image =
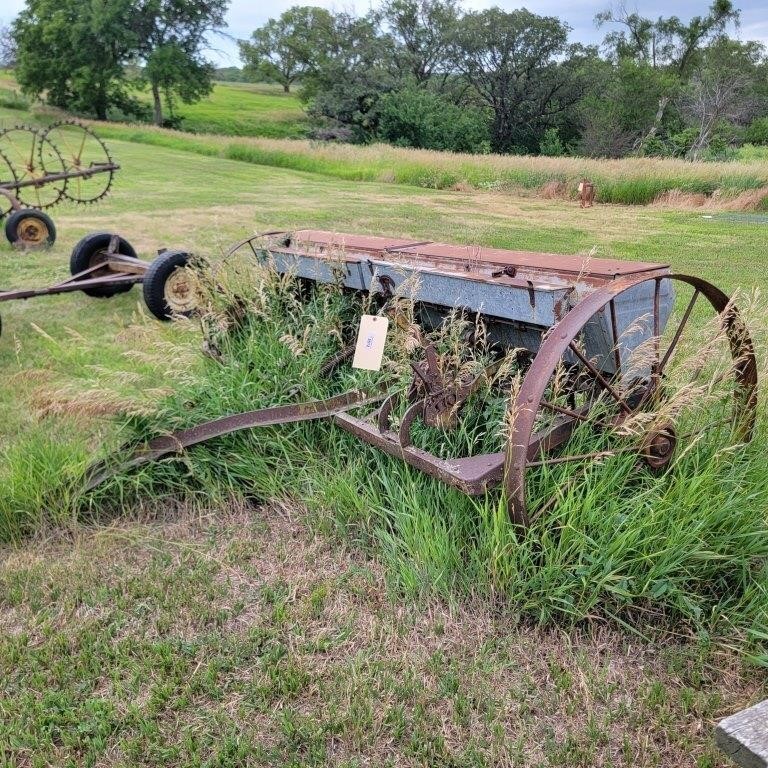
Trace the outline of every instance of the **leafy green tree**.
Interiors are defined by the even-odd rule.
[[[702,48],[709,43],[725,36],[728,24],[737,22],[739,14],[730,0],[713,0],[706,14],[692,18],[687,24],[674,16],[653,21],[636,13],[629,13],[623,5],[617,11],[609,10],[599,13],[595,18],[599,26],[610,24],[617,26],[617,30],[609,32],[604,41],[604,45],[619,61],[629,59],[645,67],[645,73],[658,73],[658,82],[661,91],[654,116],[638,143],[639,147],[655,136],[662,124],[671,101],[679,94],[699,58]]]
[[[144,77],[149,84],[153,99],[153,115],[155,124],[163,125],[163,98],[172,116],[175,99],[191,104],[211,92],[214,67],[202,57],[210,35],[219,32],[225,25],[225,15],[230,0],[138,0],[138,6],[132,21],[138,41],[138,54],[145,64]]]
[[[537,152],[543,131],[553,125],[578,98],[573,81],[573,72],[558,61],[570,52],[567,41],[568,27],[555,17],[538,16],[524,9],[507,12],[495,7],[485,11],[469,13],[458,24],[454,50],[456,68],[462,73],[479,97],[493,112],[491,146],[495,152],[528,151]]]
[[[451,70],[451,47],[461,13],[459,0],[385,0],[379,12],[380,17],[394,41],[393,62],[400,75],[410,75],[417,84],[426,83],[439,74],[444,81]]]
[[[324,9],[310,6],[294,6],[286,11],[277,19],[271,19],[262,27],[254,31],[250,41],[238,41],[240,56],[244,63],[246,72],[258,78],[281,84],[286,93],[290,92],[291,86],[305,75],[325,47],[332,32],[333,22],[332,15]]]
[[[301,96],[308,104],[308,113],[316,118],[349,127],[356,141],[370,141],[377,135],[382,97],[403,83],[391,69],[393,43],[391,37],[380,34],[375,14],[359,17],[344,13],[332,16],[332,24],[316,49],[305,76]]]
[[[17,45],[16,77],[24,92],[37,98],[45,93],[49,103],[59,107],[93,115],[105,120],[110,106],[133,107],[127,94],[124,64],[138,47],[133,25],[135,9],[131,0],[105,0],[91,3],[80,0],[27,0],[26,4],[13,23],[13,36]]]

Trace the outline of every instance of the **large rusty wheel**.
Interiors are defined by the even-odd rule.
[[[15,172],[14,184],[19,185],[10,190],[25,207],[42,210],[56,205],[64,196],[67,189],[67,178],[60,178],[45,183],[46,174],[61,174],[66,170],[63,158],[55,145],[35,128],[18,126],[0,131],[0,145],[5,157],[12,165]]]
[[[528,508],[526,484],[535,481],[535,473],[563,465],[569,467],[567,484],[602,459],[627,451],[636,454],[639,464],[657,471],[665,469],[678,451],[708,435],[718,443],[750,440],[754,426],[757,397],[757,370],[752,342],[737,309],[720,289],[696,277],[655,273],[642,278],[616,281],[594,291],[578,303],[546,335],[513,400],[508,415],[509,433],[505,463],[505,486],[511,519],[525,528],[533,515],[549,507],[558,497],[552,496],[534,510]],[[621,309],[628,302],[649,308],[647,316],[630,322],[621,318]],[[599,450],[579,451],[578,434],[599,432]],[[594,343],[596,329],[602,329],[606,342],[596,351]],[[676,298],[671,314],[670,288]]]
[[[40,152],[39,162],[47,173],[57,173],[61,171],[59,160],[45,153],[46,146],[53,145],[58,150],[64,170],[81,174],[69,179],[66,187],[63,192],[63,197],[78,203],[90,203],[98,201],[108,194],[113,180],[114,170],[105,168],[112,165],[113,161],[105,144],[90,128],[76,121],[67,120],[53,123],[42,133],[38,148]],[[99,171],[92,174],[87,173],[92,170]]]

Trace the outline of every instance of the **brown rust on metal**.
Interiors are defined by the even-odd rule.
[[[414,243],[401,238],[355,235],[308,229],[293,232],[288,250],[320,256],[351,257],[363,255],[371,259],[397,258],[410,264],[423,263],[425,267],[439,267],[466,274],[466,264],[474,265],[470,272],[487,272],[489,277],[513,280],[504,273],[508,267],[514,268],[516,274],[532,272],[543,278],[560,276],[571,283],[576,277],[588,284],[600,284],[618,277],[643,274],[667,268],[667,265],[657,263],[571,256],[547,253],[456,245],[433,242]]]

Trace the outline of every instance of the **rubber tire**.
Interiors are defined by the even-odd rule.
[[[5,235],[9,242],[14,246],[18,241],[18,227],[20,222],[26,218],[32,218],[42,222],[47,227],[49,235],[47,240],[39,245],[30,247],[29,250],[36,250],[45,248],[49,248],[55,243],[56,237],[56,228],[52,218],[42,211],[34,209],[22,209],[14,211],[9,214],[5,223]]]
[[[170,321],[174,313],[168,305],[165,299],[165,284],[172,273],[178,268],[183,268],[189,264],[191,257],[188,252],[180,250],[167,250],[156,257],[146,271],[143,281],[143,294],[145,303],[150,312],[158,319],[162,321]],[[185,316],[190,316],[193,311],[181,313]]]
[[[99,251],[107,249],[114,233],[104,232],[96,232],[85,236],[74,246],[70,258],[70,275],[75,275],[89,268],[93,255]],[[121,284],[112,286],[107,285],[82,289],[86,295],[97,298],[108,298],[115,295],[130,291],[134,284]],[[121,254],[132,257],[137,259],[137,253],[128,241],[119,236],[119,249]]]

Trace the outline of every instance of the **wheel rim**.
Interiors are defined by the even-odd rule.
[[[114,170],[107,170],[102,167],[112,165],[113,160],[105,144],[90,128],[75,121],[62,121],[51,124],[41,136],[58,149],[65,170],[84,174],[70,179],[63,194],[67,199],[80,203],[89,203],[98,201],[108,194],[113,180]],[[48,160],[41,154],[40,162],[45,167]],[[88,171],[101,168],[98,173],[88,174]]]
[[[163,290],[165,302],[172,314],[188,314],[199,307],[199,286],[197,281],[187,268],[176,268],[168,277]]]
[[[510,516],[519,526],[529,525],[529,513],[526,501],[526,472],[532,468],[572,461],[594,462],[601,453],[573,455],[545,457],[545,452],[566,444],[586,411],[554,405],[563,420],[560,430],[547,442],[535,428],[540,414],[552,408],[547,396],[565,354],[578,360],[579,348],[575,342],[599,313],[609,317],[613,335],[613,350],[618,349],[617,364],[621,365],[621,342],[616,333],[616,299],[627,291],[644,284],[652,286],[653,306],[650,332],[646,346],[650,349],[648,380],[639,385],[630,381],[620,366],[617,381],[605,378],[601,384],[587,354],[582,353],[579,362],[587,372],[594,390],[599,390],[604,402],[609,401],[620,414],[610,417],[610,424],[600,422],[600,427],[619,427],[645,414],[658,405],[662,414],[665,395],[664,380],[670,366],[679,352],[684,333],[692,331],[691,315],[699,299],[712,310],[723,334],[722,347],[730,357],[732,379],[725,380],[724,393],[729,394],[736,440],[750,440],[755,421],[757,370],[752,343],[738,312],[723,292],[706,281],[685,275],[655,274],[632,280],[618,281],[595,291],[580,302],[549,332],[526,374],[508,415],[511,426],[505,460],[505,485]],[[661,415],[646,431],[632,450],[652,469],[664,469],[671,461],[680,443],[693,436],[678,434],[676,424]],[[659,310],[661,285],[666,279],[674,286],[687,286],[692,295],[678,319],[665,328]],[[595,400],[589,400],[586,407],[587,415]],[[618,384],[622,379],[627,386],[623,391]],[[548,508],[554,496],[540,509]],[[701,370],[708,360],[702,359]]]
[[[56,146],[35,128],[20,126],[0,131],[0,145],[6,158],[12,165],[15,177],[14,183],[26,182],[28,186],[20,187],[16,185],[12,191],[20,202],[27,207],[41,210],[55,206],[65,194],[67,186],[67,178],[61,178],[51,181],[44,181],[47,174],[59,174],[66,170],[64,161]]]
[[[50,237],[50,232],[48,227],[45,222],[34,217],[24,217],[19,222],[17,226],[17,235],[20,241],[27,245],[35,246],[39,246],[47,243]]]

